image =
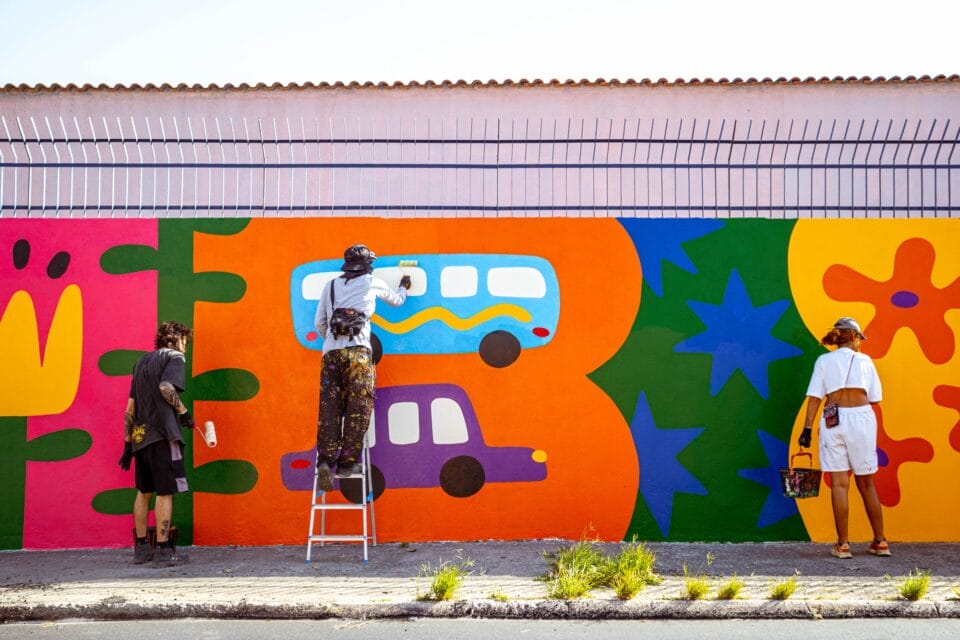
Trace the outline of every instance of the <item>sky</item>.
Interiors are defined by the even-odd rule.
[[[807,0],[803,1],[615,0],[312,0],[0,0],[0,84],[273,83],[459,80],[705,78],[948,75],[960,73],[960,49],[956,35],[960,4],[949,0]]]

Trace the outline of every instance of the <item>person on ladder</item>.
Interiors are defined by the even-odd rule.
[[[375,369],[370,338],[370,319],[374,313],[377,299],[381,299],[393,306],[403,305],[411,284],[410,276],[404,275],[397,291],[393,291],[383,280],[373,275],[373,264],[376,254],[363,244],[355,244],[344,251],[343,274],[327,283],[317,307],[314,323],[320,335],[324,336],[321,370],[320,404],[317,438],[317,482],[320,489],[326,492],[333,490],[334,465],[337,477],[348,477],[362,472],[358,460],[373,408],[375,395]]]

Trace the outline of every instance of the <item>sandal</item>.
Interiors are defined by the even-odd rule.
[[[852,558],[852,554],[850,550],[849,544],[845,542],[846,543],[840,543],[834,544],[831,552],[833,556],[842,559],[847,559]]]
[[[888,542],[884,539],[879,541],[875,540],[869,545],[868,552],[871,554],[876,556],[887,557],[891,556]]]

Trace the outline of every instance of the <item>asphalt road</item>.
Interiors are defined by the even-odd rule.
[[[588,637],[592,640],[654,639],[661,640],[715,639],[808,640],[813,636],[820,640],[901,640],[905,638],[922,638],[926,640],[954,640],[960,636],[960,619],[859,619],[837,620],[710,620],[566,621],[455,619],[412,619],[408,620],[330,620],[308,621],[271,620],[183,620],[115,622],[70,622],[0,625],[0,638],[21,640],[74,639],[120,640],[129,638],[175,640],[260,640],[264,638],[283,638],[287,640],[315,640],[319,638],[334,638],[338,640],[393,640],[407,638],[419,640],[449,640],[453,638],[474,638],[488,640],[563,640]]]

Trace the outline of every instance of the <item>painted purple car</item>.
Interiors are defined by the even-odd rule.
[[[468,497],[479,491],[486,482],[543,481],[546,477],[546,452],[525,447],[490,447],[484,443],[481,429],[468,396],[461,387],[451,384],[433,384],[378,388],[368,437],[371,453],[373,497],[378,497],[385,488],[423,488],[439,486],[452,497]],[[316,449],[285,454],[281,457],[281,479],[287,490],[310,491],[313,485]],[[359,479],[341,482],[341,490],[347,498],[355,502],[360,502]]]

